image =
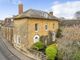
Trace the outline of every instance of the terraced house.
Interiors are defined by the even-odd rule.
[[[22,49],[23,48],[30,48],[34,43],[38,42],[41,36],[45,36],[49,34],[48,33],[50,30],[52,33],[52,35],[53,39],[51,40],[55,41],[55,36],[58,29],[58,22],[59,24],[58,18],[56,18],[53,14],[53,12],[48,13],[40,10],[30,9],[24,12],[23,11],[23,6],[21,2],[19,5],[19,15],[15,16],[14,19],[14,25],[13,23],[14,27],[13,31],[14,37],[13,43],[14,45],[15,46]]]
[[[10,43],[12,43],[13,37],[13,19],[11,18],[5,18],[5,21],[4,19],[3,23],[1,27],[3,35]]]

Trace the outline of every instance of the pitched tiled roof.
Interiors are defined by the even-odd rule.
[[[62,20],[61,22],[61,26],[68,26],[77,25],[75,24],[79,25],[80,24],[80,20]]]
[[[52,19],[59,19],[54,16],[49,15],[49,13],[42,11],[40,10],[30,9],[26,11],[21,14],[14,17],[15,18],[26,18],[24,17],[33,18],[39,18]]]

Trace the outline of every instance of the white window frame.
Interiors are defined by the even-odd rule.
[[[19,44],[21,43],[20,36],[18,34],[17,37],[16,43]]]
[[[55,41],[56,39],[56,32],[53,32],[52,34],[52,38],[53,40],[51,41]]]

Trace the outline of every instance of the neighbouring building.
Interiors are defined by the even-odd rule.
[[[11,18],[5,18],[2,28],[2,32],[4,37],[5,38],[11,43],[12,43],[13,37],[13,19]]]
[[[73,41],[78,40],[80,40],[80,36],[79,38],[80,34],[80,20],[68,19],[70,20],[62,20],[60,26],[61,24],[60,29],[61,27],[63,37],[58,40],[75,40]]]
[[[41,35],[42,36],[48,35],[48,32],[51,31],[53,35],[52,34],[53,38],[53,41],[55,41],[55,39],[56,33],[59,27],[58,26],[59,21],[58,18],[56,18],[53,14],[53,12],[48,13],[40,10],[30,9],[24,12],[23,11],[23,5],[21,2],[19,5],[19,15],[18,15],[14,17],[13,16],[14,21],[13,26],[14,24],[13,33],[14,37],[13,42],[14,46],[22,49],[24,48],[27,49],[25,48],[30,48],[33,44],[39,41]]]
[[[3,26],[3,22],[5,21],[1,20],[0,21],[0,31],[2,26]]]

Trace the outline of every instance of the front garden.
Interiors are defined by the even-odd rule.
[[[57,52],[58,48],[57,50],[57,44],[52,44],[48,46],[45,47],[43,43],[40,41],[36,43],[35,43],[32,48],[38,51],[42,52],[46,55],[47,59],[48,60],[55,60],[57,56]]]
[[[50,31],[48,35],[49,36],[41,36],[40,40],[38,41],[40,42],[35,43],[32,47],[32,49],[43,53],[46,57],[48,59],[42,59],[45,60],[80,60],[80,41],[78,40],[66,40],[68,39],[64,40],[63,41],[64,36],[61,35],[61,31],[60,29],[56,35],[57,39],[57,41],[55,42],[53,42],[51,37],[52,36]],[[44,57],[43,56],[43,58],[44,58]]]
[[[57,44],[55,41],[52,41],[52,33],[49,31],[48,35],[44,36],[41,36],[39,42],[35,42],[37,43],[33,44],[32,49],[43,53],[46,57],[47,60],[56,60],[57,58],[58,49]],[[44,57],[43,56],[43,58],[44,58]]]

